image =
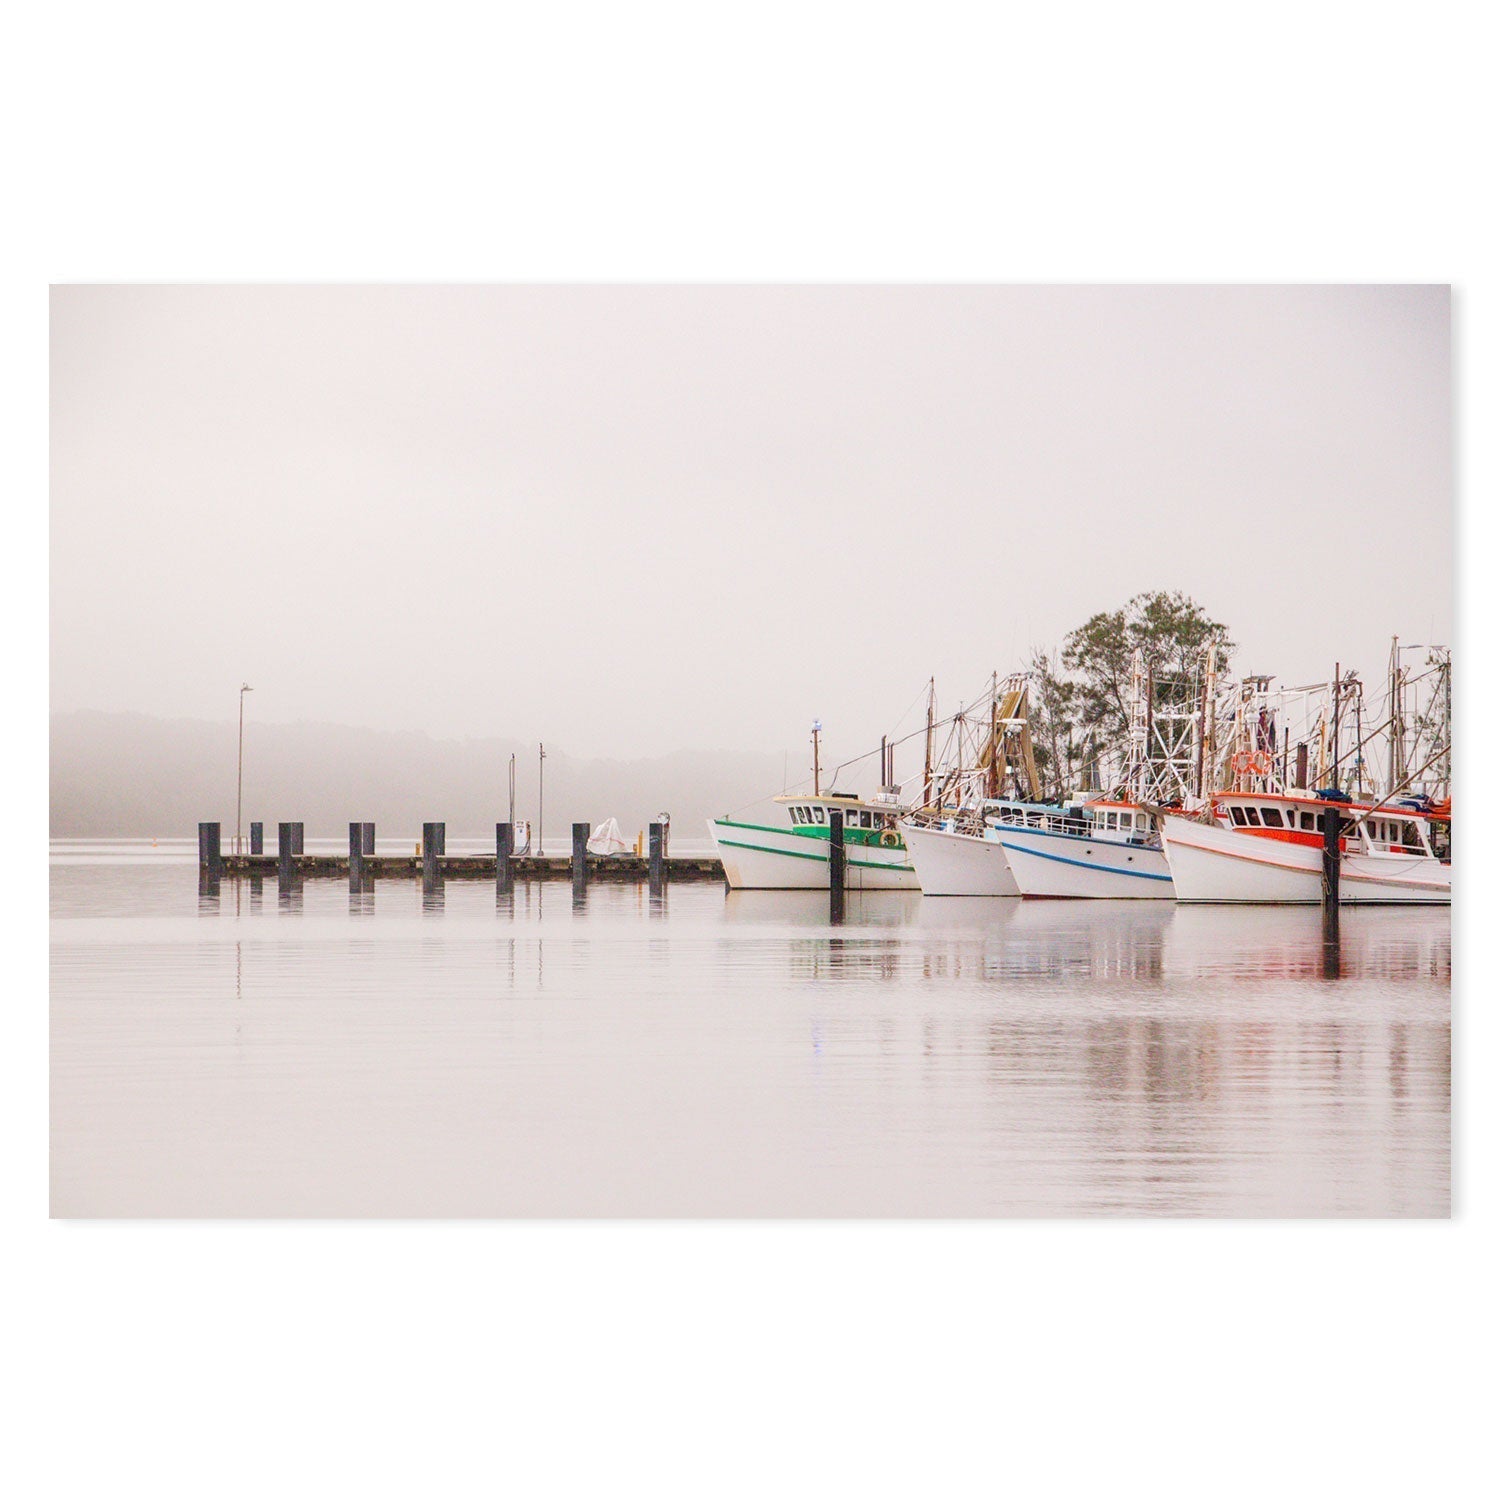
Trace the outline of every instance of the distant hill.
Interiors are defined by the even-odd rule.
[[[445,821],[451,837],[486,836],[507,813],[508,757],[517,753],[517,816],[535,822],[537,811],[537,745],[495,740],[438,740],[417,732],[388,732],[325,724],[303,723],[246,726],[244,822],[263,821],[271,838],[277,821],[303,821],[309,838],[343,837],[350,821],[373,820],[383,836],[418,836],[424,820]],[[54,837],[189,837],[199,821],[218,821],[233,832],[236,790],[236,724],[87,711],[55,715],[51,719],[50,833]],[[666,810],[679,838],[706,839],[705,819],[759,802],[781,790],[782,757],[762,754],[686,751],[648,760],[582,759],[549,747],[545,766],[547,830],[564,830],[571,822],[616,817],[629,836]]]

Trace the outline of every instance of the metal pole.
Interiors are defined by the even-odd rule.
[[[242,851],[241,832],[243,765],[244,694],[254,689],[243,683],[239,695],[239,740],[237,782],[237,809],[235,843],[235,853],[237,857]]]
[[[539,803],[537,833],[537,854],[540,858],[543,854],[544,796],[544,762],[546,757],[543,744],[539,741]]]

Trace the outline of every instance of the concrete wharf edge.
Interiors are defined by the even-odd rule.
[[[586,877],[591,881],[648,881],[651,861],[645,855],[588,856]],[[511,871],[516,879],[571,880],[573,873],[572,856],[511,856]],[[436,856],[437,871],[443,878],[497,879],[497,858],[494,854],[445,855]],[[723,863],[718,857],[668,856],[664,862],[667,881],[724,881]],[[414,855],[367,855],[361,861],[365,874],[377,878],[422,878],[424,859]],[[294,873],[301,877],[348,877],[351,869],[348,854],[296,854],[289,859]],[[222,854],[221,867],[224,876],[254,875],[277,876],[278,855]]]

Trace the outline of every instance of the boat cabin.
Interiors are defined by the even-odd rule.
[[[1322,848],[1325,817],[1337,816],[1341,819],[1340,844],[1342,851],[1435,858],[1430,818],[1425,812],[1401,804],[1383,805],[1371,812],[1371,805],[1309,797],[1247,793],[1239,794],[1220,793],[1212,799],[1214,816],[1221,826],[1249,835]]]
[[[1146,844],[1154,842],[1155,832],[1152,816],[1132,803],[1097,800],[1088,803],[1044,804],[1000,801],[984,803],[986,822],[993,826],[1029,827],[1041,831],[1113,843]]]
[[[825,794],[819,797],[783,795],[773,799],[786,809],[793,831],[813,836],[828,837],[829,815],[834,810],[843,811],[846,844],[892,843],[900,841],[896,831],[897,808],[872,803],[855,795]]]

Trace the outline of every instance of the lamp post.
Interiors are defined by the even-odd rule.
[[[537,853],[539,857],[544,854],[543,845],[543,815],[544,803],[543,799],[545,748],[539,741],[539,801],[537,839]]]
[[[239,739],[237,785],[237,805],[235,847],[236,856],[241,853],[241,831],[243,768],[244,694],[253,690],[249,684],[242,684],[239,694]]]

